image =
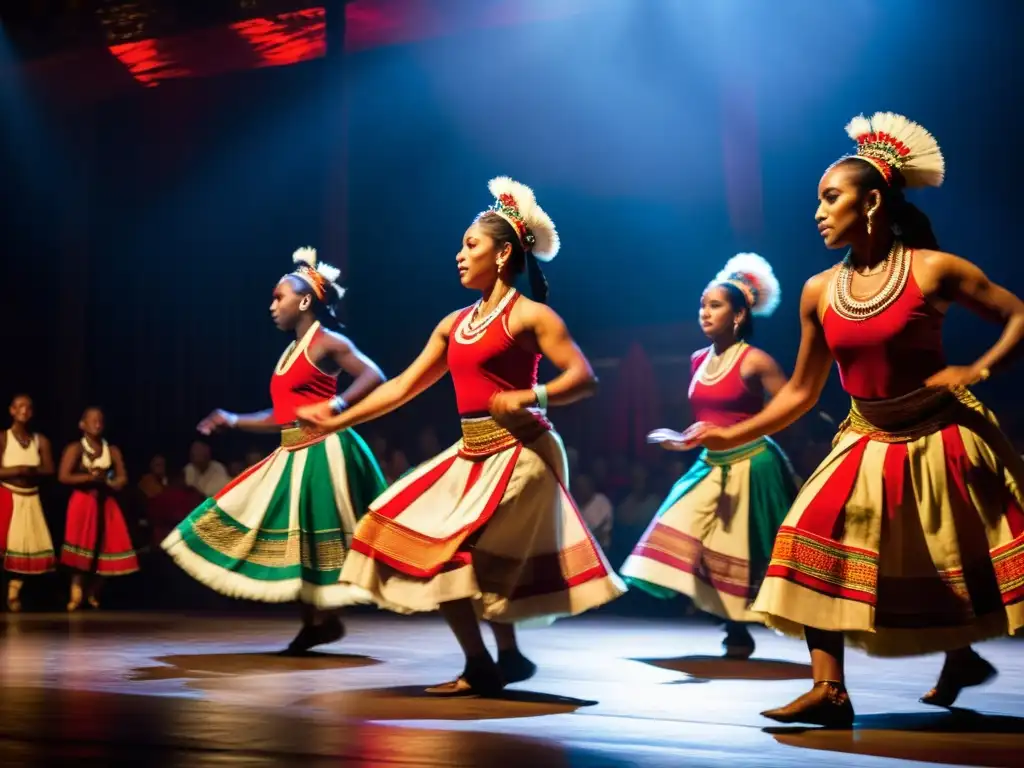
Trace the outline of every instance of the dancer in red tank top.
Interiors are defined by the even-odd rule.
[[[620,572],[628,583],[659,597],[689,596],[699,609],[726,620],[725,655],[745,660],[754,652],[754,641],[744,622],[761,621],[750,609],[767,567],[775,535],[794,498],[797,484],[787,458],[771,438],[763,437],[728,451],[704,451],[671,491]],[[694,420],[727,427],[756,414],[785,383],[786,377],[769,354],[747,343],[753,332],[753,316],[769,316],[779,304],[779,285],[768,262],[755,254],[740,254],[730,260],[701,296],[700,326],[713,345],[693,353],[689,398]],[[648,439],[675,451],[686,447],[672,439],[678,435],[661,429]]]
[[[463,286],[482,293],[481,301],[444,318],[413,365],[357,405],[335,418],[326,406],[299,408],[300,416],[323,429],[342,429],[376,418],[403,405],[451,371],[464,436],[457,444],[405,476],[376,501],[357,529],[342,578],[369,591],[380,606],[403,612],[441,610],[467,657],[461,677],[428,691],[440,695],[488,694],[533,675],[536,667],[519,651],[512,623],[580,613],[612,600],[624,590],[582,520],[567,490],[565,450],[544,415],[548,405],[566,405],[591,394],[596,382],[591,368],[559,317],[543,304],[547,288],[538,261],[554,258],[559,245],[554,226],[527,187],[502,177],[489,184],[497,202],[466,231],[457,263]],[[477,615],[491,622],[499,649],[497,664],[484,646]],[[547,385],[537,384],[537,365],[543,354],[562,371]],[[527,270],[535,301],[520,295],[512,285]]]
[[[269,310],[278,329],[295,333],[295,339],[282,355],[270,381],[271,409],[242,415],[216,410],[197,427],[204,435],[223,429],[280,433],[281,447],[241,475],[194,511],[165,540],[162,546],[187,573],[223,595],[265,602],[300,602],[303,612],[303,627],[287,649],[295,654],[342,638],[344,630],[336,609],[349,604],[370,601],[367,593],[340,582],[339,575],[356,522],[385,487],[384,478],[368,446],[351,430],[336,434],[299,428],[296,411],[305,404],[328,402],[336,412],[363,398],[384,380],[379,368],[346,337],[323,326],[336,324],[334,308],[345,293],[337,283],[340,270],[318,261],[314,249],[302,247],[292,256],[298,268],[278,281]],[[342,371],[353,378],[343,395],[335,395]]]
[[[853,120],[846,130],[858,143],[856,154],[837,161],[820,180],[817,220],[827,248],[851,247],[842,263],[808,280],[801,299],[802,338],[793,378],[760,414],[731,428],[697,424],[686,437],[711,449],[724,449],[782,429],[814,405],[835,359],[853,408],[837,434],[833,451],[805,483],[777,537],[766,579],[752,610],[764,613],[770,626],[807,638],[816,686],[791,704],[763,714],[778,721],[850,726],[854,713],[844,682],[843,639],[875,655],[898,656],[945,652],[947,657],[937,684],[921,701],[950,707],[964,688],[991,680],[996,670],[970,648],[973,642],[1018,632],[1024,624],[1024,463],[999,429],[993,416],[967,389],[1007,363],[1024,336],[1024,303],[967,261],[939,250],[927,217],[903,197],[904,186],[939,186],[945,165],[936,141],[920,126],[899,115],[881,113]],[[1001,322],[1004,330],[995,345],[972,364],[947,366],[941,343],[941,319],[954,302]]]

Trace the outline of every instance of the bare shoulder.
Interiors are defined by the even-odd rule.
[[[39,447],[48,449],[51,447],[51,443],[47,437],[41,433],[35,433],[35,437],[37,440]],[[0,436],[0,438],[5,438],[5,436]]]
[[[347,351],[353,347],[351,340],[343,334],[333,330],[323,329],[321,340],[324,349],[334,351]]]
[[[466,311],[471,307],[464,307],[450,313],[441,320],[435,328],[434,333],[445,338],[449,337],[457,320]]]
[[[109,449],[112,457],[118,458],[122,458],[122,453],[119,447],[113,444],[109,444]]]
[[[62,455],[66,457],[80,457],[83,451],[81,443],[79,441],[75,441],[68,444],[63,450]]]
[[[977,269],[976,265],[966,259],[950,253],[936,250],[921,249],[914,251],[914,263],[937,275],[944,275],[962,272],[966,270]]]
[[[562,319],[550,306],[535,301],[521,294],[519,298],[515,303],[511,312],[511,319],[518,325],[530,328],[547,323],[562,324]]]
[[[758,347],[751,346],[746,355],[745,360],[756,366],[762,366],[764,365],[775,366],[776,362],[770,354]]]
[[[828,287],[833,277],[840,265],[836,264],[829,268],[812,276],[805,281],[801,294],[800,305],[801,316],[805,317],[814,316],[820,319],[824,310],[824,301],[827,296]]]

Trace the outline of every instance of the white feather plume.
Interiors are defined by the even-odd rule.
[[[738,279],[756,289],[756,301],[750,312],[756,317],[771,316],[781,303],[781,288],[769,262],[756,253],[740,253],[730,258],[713,282],[716,284]]]
[[[909,150],[908,154],[899,157],[893,165],[898,168],[908,187],[940,186],[944,180],[945,166],[944,157],[934,136],[921,125],[900,114],[889,112],[878,112],[868,118],[861,114],[853,119],[846,125],[846,133],[857,142],[862,136],[872,133],[885,133],[901,143]]]
[[[534,240],[532,251],[538,260],[548,262],[555,258],[560,249],[560,239],[554,223],[551,218],[537,203],[532,189],[506,176],[491,179],[487,188],[496,199],[506,193],[515,200],[517,208]]]
[[[309,247],[301,247],[294,251],[292,256],[294,264],[304,264],[314,268],[317,266],[317,252],[315,248]]]

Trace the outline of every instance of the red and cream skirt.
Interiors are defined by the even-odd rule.
[[[9,572],[22,575],[36,575],[54,570],[56,561],[52,540],[45,518],[37,489],[26,489],[4,483],[0,488],[0,555],[3,559],[3,569]]]
[[[1024,620],[1024,464],[1000,430],[994,416],[967,391],[919,390],[894,400],[856,401],[837,435],[832,452],[806,482],[778,533],[766,578],[752,609],[764,615],[767,624],[787,634],[801,635],[804,626],[845,632],[848,642],[878,656],[902,656],[950,650],[1019,630]]]
[[[463,440],[406,475],[376,500],[356,528],[349,556],[343,567],[341,579],[367,590],[379,606],[402,613],[436,610],[441,603],[464,598],[474,598],[481,618],[508,623],[580,614],[611,601],[625,591],[581,517],[567,489],[566,457],[558,435],[534,421],[513,433],[490,418],[462,420]]]

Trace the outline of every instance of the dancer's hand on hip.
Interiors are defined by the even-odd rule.
[[[516,390],[515,391],[501,392],[494,395],[491,399],[489,405],[489,412],[496,419],[521,412],[537,404],[537,396],[532,390]]]
[[[336,423],[341,419],[336,413],[330,400],[317,403],[301,406],[296,411],[297,418],[301,425],[314,427],[318,429],[326,430],[337,429]]]

